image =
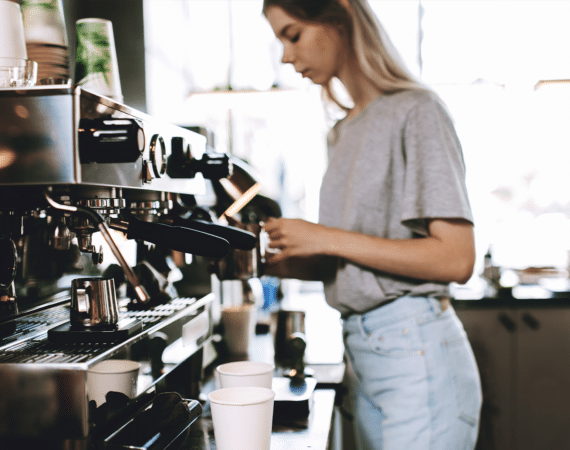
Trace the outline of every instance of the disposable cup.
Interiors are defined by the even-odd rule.
[[[6,58],[27,59],[26,43],[25,39],[23,21],[19,4],[12,1],[0,0],[0,57]]]
[[[255,305],[251,304],[243,304],[241,305],[226,307],[221,311],[221,319],[224,330],[224,337],[229,353],[236,355],[248,355],[250,342],[255,330],[256,312]]]
[[[241,387],[260,387],[271,388],[272,384],[274,369],[274,365],[266,363],[250,361],[238,361],[220,365],[216,368],[215,375],[217,384],[220,388]]]
[[[119,102],[123,101],[112,23],[108,20],[96,18],[87,18],[76,21],[76,35],[77,39],[76,52],[76,67],[75,72],[76,84],[97,94],[108,97]]]
[[[140,363],[128,360],[106,360],[89,369],[87,373],[87,379],[88,397],[90,401],[95,399],[97,407],[106,402],[106,395],[110,392],[117,392],[125,394],[129,398],[134,398],[137,393],[137,381],[140,368]]]
[[[22,0],[21,6],[28,59],[38,62],[38,84],[67,84],[70,80],[69,55],[69,46],[63,10],[63,0]]]
[[[63,0],[23,0],[21,6],[24,28],[24,32],[27,44],[31,42],[50,44],[56,46],[61,46],[68,47],[68,42],[63,9]]]
[[[208,397],[210,404],[216,446],[217,450],[270,450],[274,401],[275,393],[271,389],[260,387],[235,387],[216,390],[210,393]]]

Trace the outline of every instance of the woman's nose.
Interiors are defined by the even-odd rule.
[[[293,62],[293,53],[289,46],[285,45],[283,48],[282,63],[285,64],[292,64]]]

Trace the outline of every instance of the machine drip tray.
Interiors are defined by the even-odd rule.
[[[116,327],[112,328],[101,328],[93,329],[72,327],[69,322],[48,330],[48,341],[55,343],[106,343],[113,344],[121,342],[141,331],[142,331],[143,325],[141,321],[133,318],[120,319]]]

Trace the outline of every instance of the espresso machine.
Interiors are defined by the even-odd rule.
[[[197,401],[204,368],[204,350],[213,336],[215,294],[191,289],[195,280],[205,275],[187,270],[188,256],[208,260],[207,274],[235,248],[250,252],[258,243],[254,233],[220,220],[215,212],[223,182],[232,179],[233,165],[229,157],[207,149],[205,136],[190,129],[167,123],[71,84],[0,90],[0,339],[0,449],[27,448],[89,450],[131,448],[169,448],[201,413],[201,404]],[[108,361],[137,363],[128,391],[110,387],[101,400],[95,401],[94,373]],[[179,411],[170,423],[163,423],[166,411]],[[160,404],[173,406],[159,412]]]

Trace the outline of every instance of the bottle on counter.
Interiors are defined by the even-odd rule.
[[[492,255],[492,250],[490,246],[484,258],[484,263],[483,276],[489,283],[493,289],[499,289],[501,286],[500,282],[501,276],[501,271],[499,266],[495,266]]]

